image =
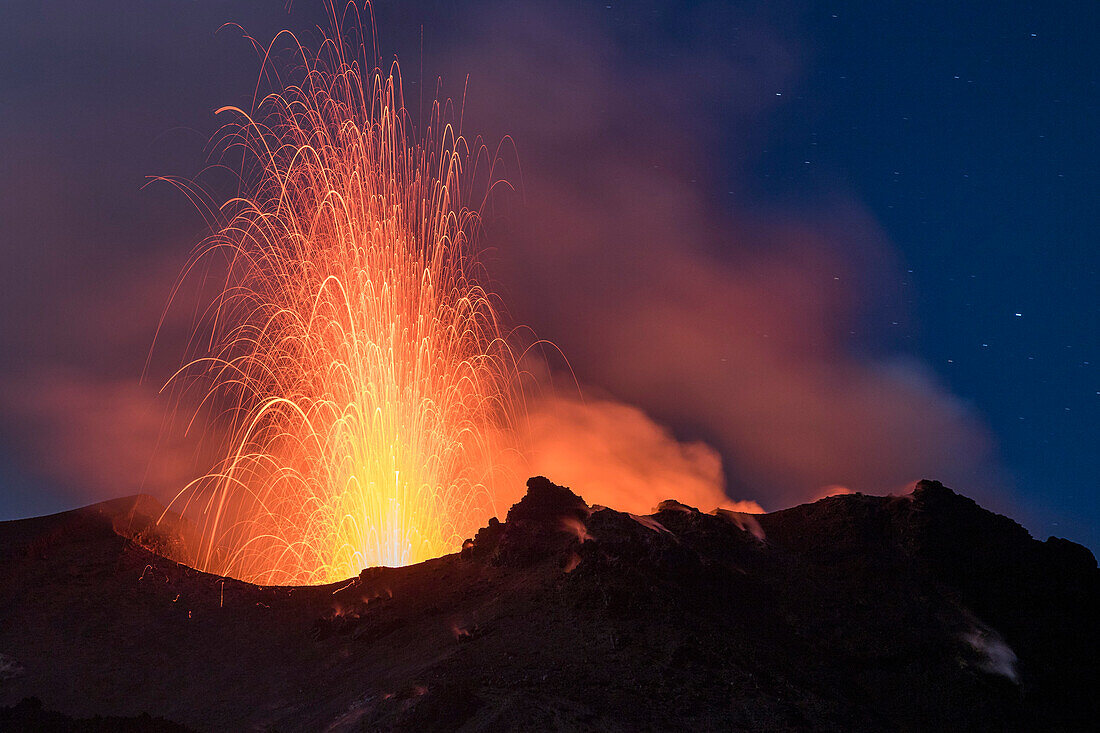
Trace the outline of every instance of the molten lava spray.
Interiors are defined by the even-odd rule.
[[[204,408],[217,413],[218,435],[226,435],[217,467],[180,492],[174,503],[199,520],[198,567],[267,585],[339,581],[373,565],[401,566],[451,552],[495,511],[494,492],[515,449],[516,363],[500,325],[491,294],[480,283],[475,241],[478,214],[463,201],[482,159],[447,121],[437,102],[423,131],[414,131],[402,101],[399,70],[363,72],[339,39],[326,42],[324,55],[304,59],[302,82],[261,99],[250,112],[224,107],[236,120],[224,129],[224,151],[242,164],[244,193],[221,206],[220,231],[194,254],[189,271],[213,255],[226,255],[228,276],[208,315],[206,346],[173,379],[202,386]]]

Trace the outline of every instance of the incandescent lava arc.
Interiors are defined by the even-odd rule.
[[[225,285],[209,307],[202,347],[172,379],[199,393],[205,414],[214,414],[207,432],[218,444],[219,462],[177,494],[172,507],[197,520],[199,537],[192,559],[202,569],[263,584],[315,584],[350,577],[366,566],[411,564],[452,551],[495,511],[494,488],[511,476],[506,468],[518,453],[515,424],[522,405],[517,389],[518,368],[479,266],[476,238],[479,213],[468,204],[468,190],[482,183],[491,164],[483,146],[470,146],[448,119],[447,106],[435,102],[423,128],[416,130],[403,104],[399,68],[371,69],[337,34],[313,57],[293,43],[301,59],[300,80],[258,100],[248,112],[231,106],[218,111],[233,118],[218,138],[224,158],[238,161],[243,193],[221,204],[218,231],[195,252],[184,274],[199,272],[210,258],[226,258]]]

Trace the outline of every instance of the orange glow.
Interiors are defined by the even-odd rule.
[[[211,306],[201,352],[172,379],[198,388],[205,409],[217,413],[208,434],[222,457],[212,470],[183,489],[172,502],[198,523],[196,563],[202,569],[263,584],[313,584],[344,579],[371,565],[401,566],[452,552],[497,510],[497,486],[519,483],[505,468],[518,456],[514,426],[519,408],[516,360],[502,333],[492,295],[480,282],[475,237],[479,216],[467,203],[466,190],[491,178],[483,148],[471,148],[435,102],[425,128],[416,132],[403,105],[399,68],[362,74],[339,37],[314,58],[301,51],[301,82],[261,99],[249,113],[230,106],[218,111],[233,118],[219,138],[226,156],[242,172],[243,193],[221,205],[219,231],[196,252],[187,270],[200,271],[209,257],[224,256],[228,264],[224,287]]]
[[[852,489],[841,485],[831,484],[820,488],[816,496],[810,501],[816,501],[833,496],[844,495],[855,493]]]

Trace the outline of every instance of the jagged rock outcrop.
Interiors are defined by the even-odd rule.
[[[371,568],[345,583],[309,588],[263,588],[204,574],[155,555],[132,519],[157,513],[146,501],[104,505],[50,517],[0,524],[0,659],[8,672],[0,683],[0,707],[37,695],[47,710],[76,717],[157,715],[199,731],[271,727],[280,730],[896,730],[1088,730],[1100,711],[1088,685],[1097,649],[1098,571],[1090,551],[1063,540],[1035,541],[1023,528],[934,482],[921,482],[910,496],[840,496],[770,514],[704,513],[670,499],[644,517],[588,505],[575,493],[538,476],[502,523],[494,520],[449,556],[405,568]],[[120,526],[119,511],[133,516]]]

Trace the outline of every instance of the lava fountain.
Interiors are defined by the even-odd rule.
[[[433,103],[426,126],[416,130],[403,103],[399,68],[394,64],[388,72],[352,57],[339,37],[314,56],[293,44],[302,61],[300,80],[256,101],[249,112],[232,106],[218,111],[233,118],[218,136],[223,160],[238,161],[243,191],[217,208],[217,233],[196,250],[186,271],[199,273],[210,259],[224,255],[226,277],[204,320],[203,346],[172,379],[198,391],[220,447],[218,465],[183,489],[171,503],[198,522],[195,564],[206,570],[264,584],[308,584],[338,581],[372,565],[402,566],[451,552],[495,511],[494,494],[517,451],[514,424],[522,402],[516,390],[518,370],[477,256],[478,210],[468,205],[468,191],[483,180],[492,163],[483,146],[470,145],[448,119],[447,105]]]

